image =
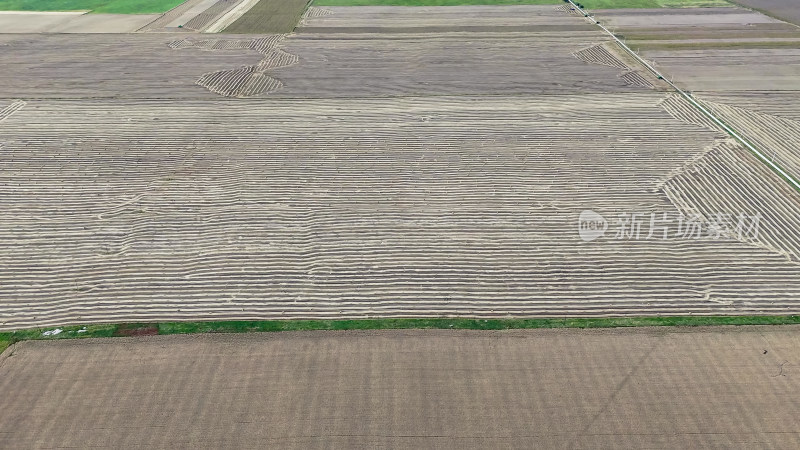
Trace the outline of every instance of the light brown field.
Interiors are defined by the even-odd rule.
[[[800,153],[797,149],[800,138],[800,123],[797,119],[800,106],[800,31],[797,26],[764,15],[758,12],[739,8],[710,9],[618,11],[608,10],[597,13],[616,33],[626,38],[631,47],[638,50],[679,86],[693,93],[696,98],[796,179],[800,179]]]
[[[160,16],[159,15],[103,14],[87,14],[80,12],[32,12],[0,11],[0,33],[4,34],[31,33],[131,33]]]
[[[28,341],[13,347],[0,359],[0,439],[7,448],[103,447],[132,448],[564,448],[796,448],[800,443],[796,417],[800,414],[800,330],[796,327],[739,327],[698,329],[550,330],[493,332],[453,331],[314,332],[237,335],[208,335],[63,341]]]
[[[792,0],[733,0],[733,2],[749,8],[753,8],[766,14],[800,25],[800,13],[798,10],[796,2]]]
[[[800,311],[800,196],[750,155],[640,69],[582,20],[551,7],[514,7],[483,16],[484,7],[448,7],[439,15],[417,13],[411,8],[335,8],[310,10],[296,34],[267,36],[149,33],[130,35],[0,35],[0,146],[0,329],[112,321],[470,316],[491,317],[722,314],[786,314]],[[589,209],[604,214],[613,228],[624,213],[642,218],[692,216],[708,229],[716,214],[762,214],[765,220],[757,237],[726,236],[685,239],[674,226],[669,234],[615,239],[615,228],[603,239],[588,243],[578,237],[578,216]]]

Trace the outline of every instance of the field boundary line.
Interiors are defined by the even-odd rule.
[[[626,317],[622,316],[598,317],[504,318],[499,319],[457,318],[431,318],[349,319],[323,320],[319,319],[299,320],[278,320],[167,322],[128,322],[104,324],[54,326],[0,332],[0,362],[6,355],[3,351],[19,342],[30,340],[48,340],[188,334],[272,332],[424,329],[482,330],[491,331],[526,329],[542,329],[563,328],[578,329],[601,328],[659,327],[751,326],[762,325],[800,325],[800,315],[722,316],[718,315],[666,315],[660,316]]]
[[[628,53],[660,80],[664,81],[673,89],[688,101],[703,114],[758,157],[761,161],[765,163],[785,180],[794,186],[794,188],[800,193],[800,182],[794,178],[755,147],[746,139],[698,102],[694,97],[677,86],[663,75],[649,63],[632,50],[629,46],[582,8],[577,5],[573,0],[564,0],[572,5],[575,9],[583,14],[585,19],[588,19],[600,28]]]

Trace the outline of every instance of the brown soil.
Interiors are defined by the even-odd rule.
[[[496,332],[429,330],[362,332],[319,332],[231,335],[175,336],[23,342],[0,359],[0,439],[6,448],[434,448],[457,449],[490,448],[797,448],[800,443],[797,421],[800,410],[800,329],[791,326],[682,329],[544,330]]]

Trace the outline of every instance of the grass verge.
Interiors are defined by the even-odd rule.
[[[151,335],[266,332],[328,330],[434,329],[506,330],[515,329],[571,328],[608,328],[654,326],[712,326],[777,325],[800,324],[800,316],[689,316],[667,317],[599,318],[492,319],[441,318],[435,319],[374,319],[352,320],[284,320],[197,322],[171,322],[155,324],[127,323],[32,329],[0,333],[0,352],[13,343],[27,340],[78,339],[82,338]]]
[[[0,334],[0,353],[1,355],[10,344],[10,338],[7,333],[2,333],[4,334]]]
[[[125,14],[151,14],[162,13],[171,9],[185,0],[0,0],[0,10],[7,11],[72,11],[89,10],[94,13]]]

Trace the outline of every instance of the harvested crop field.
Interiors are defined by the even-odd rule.
[[[484,32],[507,33],[513,32],[544,33],[551,32],[550,36],[567,37],[576,35],[568,32],[587,32],[595,38],[599,37],[596,28],[553,6],[498,6],[475,5],[454,7],[408,7],[376,6],[354,7],[311,7],[296,31],[300,33],[347,33],[351,34],[370,33],[383,33],[385,39],[392,39],[394,34],[403,33]],[[373,34],[372,38],[379,38]]]
[[[766,14],[795,24],[800,25],[800,11],[797,6],[797,2],[793,0],[730,0],[733,2],[745,7],[752,8]]]
[[[309,10],[297,34],[267,36],[152,33],[121,36],[0,36],[0,148],[0,326],[2,330],[74,323],[222,319],[416,317],[506,317],[790,313],[800,310],[800,195],[669,92],[664,83],[637,69],[607,38],[578,18],[554,7],[517,6],[486,16],[476,7],[452,7],[440,16],[420,14],[408,8],[330,8]],[[687,216],[710,232],[719,213],[768,217],[755,237],[733,232],[694,234],[662,225],[668,215],[675,226]],[[608,234],[588,243],[578,232],[580,216],[589,209],[607,219]],[[640,220],[635,236],[623,220],[634,213]]]
[[[795,309],[800,293],[797,258],[757,243],[676,239],[641,241],[607,239],[590,245],[580,239],[575,225],[581,210],[592,209],[611,218],[624,211],[678,212],[666,190],[675,172],[720,139],[719,134],[672,118],[660,105],[661,93],[569,96],[476,98],[327,100],[276,100],[257,110],[240,103],[183,102],[178,106],[152,102],[32,102],[2,121],[6,159],[3,164],[3,288],[6,298],[0,319],[3,329],[72,322],[171,319],[333,318],[457,314],[473,316],[722,313],[780,312]],[[798,230],[771,224],[765,233],[792,253]],[[720,184],[710,193],[731,208],[747,209]],[[789,191],[773,199],[795,218],[800,207]],[[762,182],[779,189],[783,181],[762,170]]]
[[[226,18],[236,10],[247,7],[247,1],[239,0],[187,0],[142,27],[137,31],[146,32],[201,32],[216,28],[221,23],[227,22]]]
[[[0,33],[4,34],[19,33],[129,33],[135,31],[145,24],[155,19],[158,15],[99,14],[87,14],[83,12],[36,12],[0,11]]]
[[[199,87],[194,83],[204,73],[258,63],[262,56],[257,49],[236,48],[219,51],[208,49],[175,49],[169,45],[188,36],[184,34],[153,34],[91,35],[87,34],[65,35],[0,35],[0,65],[4,66],[0,74],[0,98],[46,99],[51,98],[69,99],[100,98],[114,99],[135,98],[170,99],[218,99],[217,95]],[[236,40],[236,36],[227,36],[225,40]],[[249,42],[253,36],[246,36]]]
[[[796,421],[800,343],[797,326],[679,329],[547,330],[493,332],[433,330],[364,332],[322,332],[122,338],[20,343],[0,357],[0,387],[5,399],[0,414],[0,437],[10,448],[94,447],[201,448],[313,448],[331,446],[350,448],[558,448],[669,448],[720,447],[794,448],[800,444]]]
[[[267,34],[289,33],[293,31],[310,2],[306,0],[259,0],[255,5],[225,29],[225,33],[244,33]]]
[[[800,179],[800,153],[797,149],[800,134],[800,30],[795,26],[753,11],[737,8],[672,11],[662,13],[656,10],[632,11],[598,11],[597,15],[619,34],[626,37],[631,46],[639,49],[678,85],[692,92],[695,98],[748,140],[795,179]],[[700,34],[685,31],[690,25],[704,31]],[[718,32],[716,36],[707,33],[711,30]]]

